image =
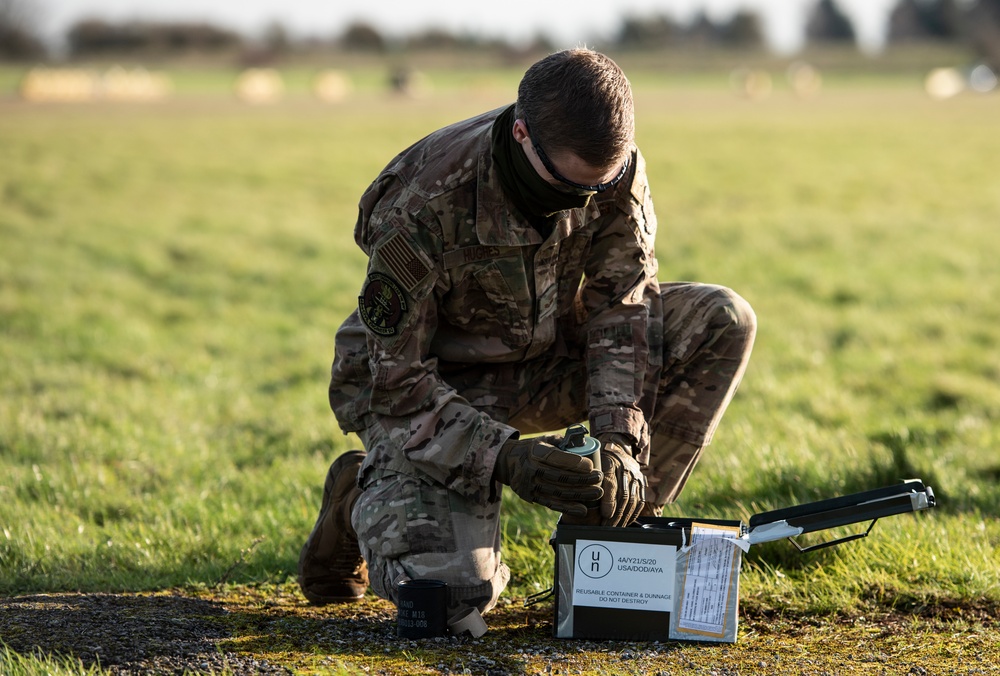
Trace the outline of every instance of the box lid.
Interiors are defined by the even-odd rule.
[[[932,488],[925,485],[920,479],[912,479],[895,485],[756,514],[750,518],[748,538],[752,544],[797,536],[801,534],[831,529],[836,527],[871,521],[867,531],[808,547],[798,549],[805,551],[827,547],[867,536],[878,519],[887,516],[924,510],[935,506],[936,501]]]

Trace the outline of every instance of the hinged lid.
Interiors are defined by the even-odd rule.
[[[749,538],[751,543],[771,541],[786,537],[802,551],[818,549],[865,537],[870,533],[876,521],[882,517],[928,509],[936,505],[933,490],[917,478],[899,484],[766,512],[752,516],[749,522]],[[871,521],[866,531],[816,545],[802,548],[792,538],[798,535],[863,522]]]

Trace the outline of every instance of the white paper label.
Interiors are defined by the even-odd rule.
[[[683,629],[720,636],[724,633],[735,558],[737,550],[731,539],[739,534],[739,529],[720,526],[691,525],[692,546],[689,552],[682,593],[680,616],[678,626]]]
[[[676,547],[667,545],[585,540],[576,541],[573,605],[582,606],[670,612],[673,608],[674,586],[676,559]]]

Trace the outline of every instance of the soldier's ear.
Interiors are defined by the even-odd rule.
[[[514,123],[512,132],[515,140],[518,144],[523,144],[526,139],[529,139],[529,133],[526,125],[522,119],[518,118]]]

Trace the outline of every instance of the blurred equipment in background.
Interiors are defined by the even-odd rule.
[[[997,87],[998,81],[997,76],[991,68],[985,64],[979,64],[972,69],[969,75],[969,86],[975,91],[981,93],[987,93],[992,91]]]
[[[83,102],[105,100],[128,102],[146,102],[164,100],[172,91],[172,83],[164,73],[146,71],[142,68],[126,69],[120,66],[112,66],[102,75],[91,70],[80,68],[51,68],[37,67],[29,70],[19,85],[19,94],[23,100],[36,103],[47,102]]]
[[[941,100],[951,98],[961,93],[965,88],[965,80],[960,72],[954,68],[936,68],[929,72],[925,80],[925,90],[930,97]]]
[[[26,101],[39,103],[44,102],[76,102],[93,100],[96,88],[97,75],[89,70],[73,68],[62,68],[56,69],[36,67],[29,70],[21,82],[19,89],[20,96]]]
[[[418,97],[427,93],[430,89],[430,85],[426,76],[420,71],[410,67],[405,66],[401,66],[393,69],[390,74],[389,79],[389,86],[391,91],[395,94],[411,97]]]
[[[730,83],[732,88],[739,96],[755,101],[767,99],[772,92],[773,84],[771,76],[767,71],[742,67],[733,70],[730,75]]]
[[[812,98],[819,95],[822,88],[822,78],[817,68],[803,61],[793,61],[788,67],[786,71],[786,76],[789,84],[793,92],[798,96],[802,98]]]
[[[284,94],[284,82],[282,76],[277,70],[269,68],[248,68],[237,77],[235,84],[235,94],[241,101],[251,104],[258,105],[274,103],[280,100]]]
[[[101,97],[108,100],[123,101],[153,101],[165,99],[170,93],[172,88],[170,80],[163,73],[151,73],[140,67],[128,70],[119,66],[114,66],[105,73],[100,81],[100,93]]]
[[[342,71],[336,70],[324,70],[317,75],[313,83],[313,95],[322,102],[333,103],[344,100],[351,92],[353,88],[352,83],[348,75]]]

